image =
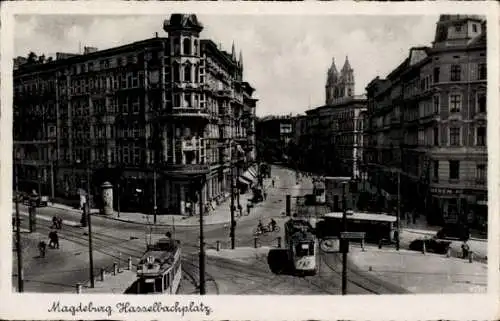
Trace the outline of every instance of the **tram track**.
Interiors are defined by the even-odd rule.
[[[139,259],[143,256],[144,251],[138,248],[125,245],[123,244],[134,240],[131,239],[121,238],[98,232],[92,232],[93,250],[114,259],[122,260],[129,257]],[[66,227],[62,230],[57,230],[60,239],[63,239],[88,248],[88,236],[82,233],[84,230],[80,229],[76,230],[72,227]],[[183,271],[195,286],[199,286],[199,281],[196,283],[196,271],[191,270],[183,267]],[[50,224],[41,223],[37,222],[38,229],[47,233],[53,230]],[[219,294],[219,288],[217,283],[213,277],[209,274],[207,274],[207,281],[212,282],[217,294]],[[197,265],[190,262],[185,259],[182,259],[182,263],[191,266],[196,269],[198,269]],[[194,245],[185,243],[187,246],[194,249]],[[111,248],[112,252],[106,250]]]

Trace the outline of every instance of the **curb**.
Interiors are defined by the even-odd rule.
[[[65,225],[75,227],[80,227],[81,225],[81,224],[75,221],[73,221],[65,220],[64,222],[63,220],[63,225]],[[36,218],[39,219],[50,222],[52,222],[52,219],[46,216],[38,214],[36,214]],[[29,213],[23,211],[19,211],[19,214],[25,216],[29,216]]]
[[[91,213],[93,216],[103,218],[108,220],[112,220],[126,223],[142,225],[166,226],[171,227],[169,226],[184,227],[195,227],[199,226],[199,222],[191,224],[187,224],[177,223],[173,224],[169,223],[170,224],[160,223],[155,224],[153,223],[148,223],[129,220],[110,216],[102,215],[101,215],[97,212]],[[76,212],[80,213],[80,211],[72,209],[63,208],[55,206],[50,206],[50,207],[68,211],[72,212]],[[204,223],[204,226],[211,225],[217,225],[229,223],[229,219],[228,221],[213,223]],[[139,214],[142,215],[147,215],[145,214]],[[79,223],[78,226],[80,225]]]
[[[409,233],[424,235],[435,235],[435,233],[431,233],[408,229],[402,229],[405,231]],[[487,239],[483,239],[472,237],[469,239],[472,240],[482,242],[487,242]]]

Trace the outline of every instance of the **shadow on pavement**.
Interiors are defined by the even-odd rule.
[[[268,253],[267,260],[270,269],[272,273],[282,275],[295,275],[294,270],[292,265],[288,257],[288,253],[286,249],[279,249],[270,249]]]
[[[125,290],[124,294],[138,294],[137,291],[138,293],[138,288],[137,281],[135,281]]]

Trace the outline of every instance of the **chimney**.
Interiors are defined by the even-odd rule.
[[[98,48],[94,47],[90,47],[86,46],[84,48],[84,54],[88,54],[93,53],[98,51]]]
[[[155,32],[155,38],[158,38],[158,32]]]

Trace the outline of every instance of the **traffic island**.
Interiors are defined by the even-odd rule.
[[[430,253],[425,254],[418,252],[406,250],[397,251],[391,248],[381,249],[370,247],[364,252],[359,248],[352,247],[348,257],[356,269],[390,283],[398,285],[413,293],[429,294],[438,293],[485,293],[487,289],[487,265],[476,262],[472,264],[467,260]]]

